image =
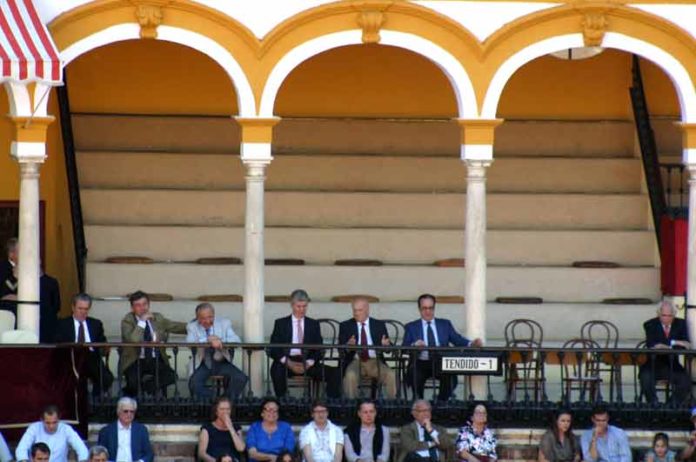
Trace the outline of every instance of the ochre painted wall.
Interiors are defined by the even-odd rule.
[[[72,234],[72,229],[60,125],[58,118],[48,129],[47,146],[47,158],[40,170],[40,196],[45,204],[45,271],[59,280],[61,286],[62,308],[63,315],[69,313],[69,299],[78,289]],[[8,117],[0,117],[0,185],[0,200],[17,201],[19,197],[19,167],[10,154],[10,148],[13,130],[13,125]],[[49,98],[49,114],[58,115],[58,105],[54,89]],[[9,114],[9,107],[6,92],[2,91],[0,95],[0,113]]]
[[[195,114],[228,115],[237,114],[236,94],[231,81],[223,69],[205,55],[188,47],[167,42],[151,40],[121,42],[103,47],[81,56],[67,66],[67,74],[72,112],[94,112],[156,114]]]

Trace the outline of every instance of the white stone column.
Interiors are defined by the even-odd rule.
[[[488,160],[466,160],[467,174],[466,213],[465,236],[465,287],[466,329],[467,337],[471,339],[481,338],[485,343],[486,329],[486,304],[487,300],[486,283],[486,270],[487,266],[486,251],[486,169],[492,162]],[[487,396],[486,378],[473,376],[471,383],[472,387],[471,391],[477,399],[483,399]]]
[[[18,292],[17,296],[19,301],[38,302],[40,293],[40,243],[39,188],[39,171],[40,163],[33,161],[20,161],[20,184],[19,231]],[[39,306],[35,304],[22,303],[18,305],[18,316],[17,321],[18,329],[32,331],[39,335]]]
[[[245,256],[244,260],[245,278],[244,301],[244,336],[246,342],[260,343],[264,342],[264,196],[265,170],[271,160],[243,161],[246,168],[246,208],[245,231]],[[253,352],[249,372],[254,396],[263,396],[264,390],[263,380],[265,367],[263,351]]]
[[[687,275],[687,284],[686,317],[689,334],[691,340],[692,348],[696,347],[696,307],[690,308],[696,304],[696,163],[687,163],[686,167],[689,174],[689,201],[688,234]]]

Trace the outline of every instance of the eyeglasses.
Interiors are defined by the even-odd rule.
[[[421,306],[420,309],[423,310],[433,310],[436,308],[433,306]]]
[[[418,408],[413,410],[415,411],[413,412],[429,412],[432,410],[428,408]]]
[[[280,411],[276,408],[264,408],[263,411],[270,413],[277,413]]]
[[[119,412],[129,414],[133,414],[137,411],[130,409],[123,409]]]

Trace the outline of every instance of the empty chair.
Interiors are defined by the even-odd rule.
[[[504,331],[506,346],[509,350],[505,367],[505,380],[507,387],[507,399],[512,400],[517,400],[517,390],[523,391],[525,401],[532,397],[534,401],[545,400],[545,390],[544,361],[537,349],[541,347],[543,342],[543,329],[539,323],[530,319],[514,319],[506,324]],[[527,351],[512,351],[512,349],[530,349]]]
[[[578,401],[586,401],[594,402],[601,401],[600,385],[602,381],[599,370],[598,356],[595,351],[600,348],[597,343],[587,339],[576,338],[565,342],[559,353],[547,355],[547,364],[561,364],[561,380],[563,388],[562,402],[571,403],[573,391],[578,393]],[[569,350],[581,350],[579,351],[567,351]]]
[[[603,320],[592,320],[583,324],[580,329],[580,338],[589,340],[597,344],[599,348],[606,349],[614,349],[618,348],[619,336],[619,331],[616,325],[609,321]],[[622,399],[621,376],[621,362],[618,354],[613,354],[610,352],[604,352],[598,356],[598,373],[605,372],[609,374],[609,382],[610,401],[614,401],[614,390],[616,389],[618,399]]]

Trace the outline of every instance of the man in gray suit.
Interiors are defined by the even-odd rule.
[[[209,399],[213,397],[212,390],[206,386],[206,382],[211,375],[226,376],[229,384],[227,390],[228,396],[233,400],[239,397],[248,381],[248,377],[232,363],[234,350],[223,347],[223,343],[238,343],[242,341],[234,331],[229,319],[215,317],[215,310],[211,303],[201,303],[195,308],[196,319],[187,324],[187,343],[203,343],[209,346],[192,349],[192,373],[189,383],[192,394],[198,398]]]

